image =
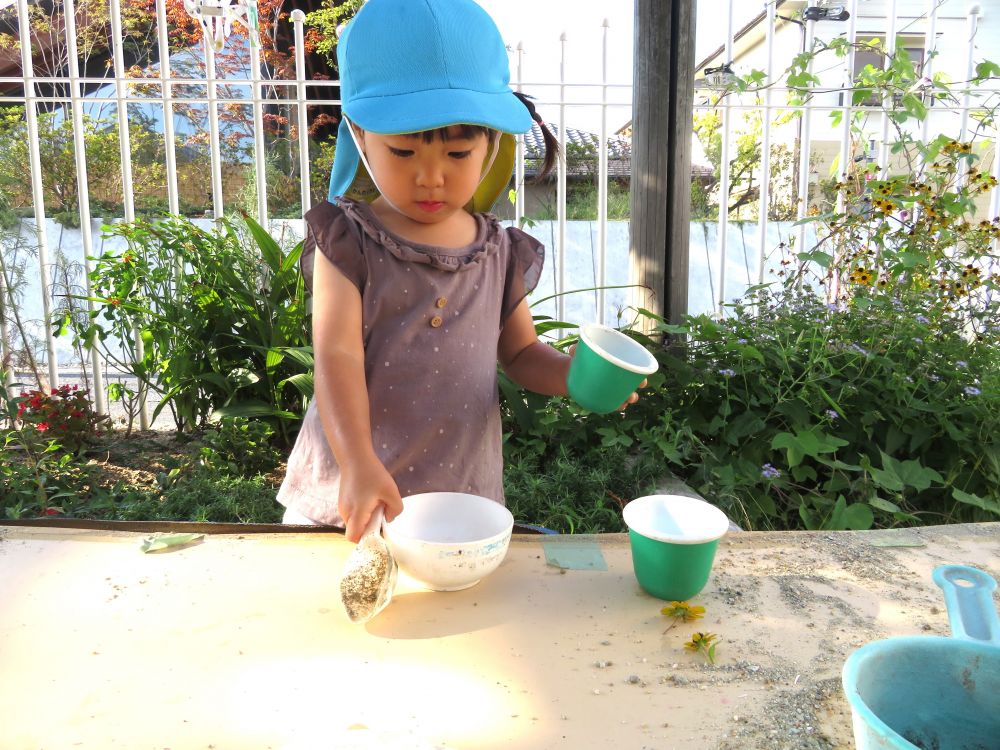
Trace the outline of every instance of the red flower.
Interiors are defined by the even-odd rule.
[[[44,510],[44,515],[48,516],[52,516],[59,515],[61,511],[58,508],[49,507]]]
[[[118,306],[121,304],[121,300],[119,298],[115,297],[111,297],[106,300],[106,302],[113,306]]]
[[[49,427],[48,423],[46,422],[39,422],[36,428],[40,431],[46,431]]]

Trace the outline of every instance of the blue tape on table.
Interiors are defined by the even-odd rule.
[[[594,542],[569,542],[561,541],[543,542],[547,564],[558,568],[578,570],[592,570],[607,571],[608,567],[599,545]]]

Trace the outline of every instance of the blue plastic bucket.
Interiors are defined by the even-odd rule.
[[[991,597],[997,583],[989,575],[969,566],[947,565],[934,569],[933,580],[943,589],[953,637],[924,636],[891,638],[867,644],[851,654],[843,667],[843,686],[852,710],[855,741],[859,750],[911,750],[982,750],[1000,748],[1000,623]]]

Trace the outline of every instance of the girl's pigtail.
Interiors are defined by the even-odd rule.
[[[514,91],[514,95],[519,99],[529,112],[532,120],[538,124],[543,137],[545,152],[542,167],[532,182],[537,183],[544,179],[553,169],[559,154],[559,141],[547,127],[528,96],[520,92]]]

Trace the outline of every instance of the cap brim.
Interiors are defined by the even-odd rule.
[[[459,89],[437,89],[389,96],[354,99],[345,109],[346,115],[362,129],[381,134],[414,133],[457,124],[480,125],[511,134],[524,133],[531,129],[532,119],[527,109],[511,90],[493,93]]]
[[[354,139],[349,130],[350,126],[346,117],[339,124],[335,152],[335,156],[329,184],[328,199],[331,203],[338,197],[343,196],[356,200],[372,201],[379,195],[377,187],[362,163]],[[516,145],[514,136],[504,131],[497,146],[497,152],[488,172],[485,174],[466,208],[473,212],[490,211],[507,187],[514,168]]]

